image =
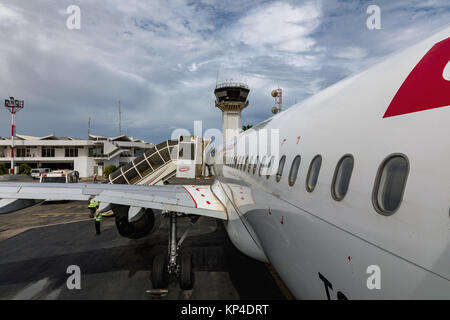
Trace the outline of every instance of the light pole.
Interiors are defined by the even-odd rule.
[[[276,106],[272,107],[271,112],[274,114],[276,114],[282,111],[282,90],[281,88],[277,88],[279,89],[272,90],[271,95],[275,100],[275,105]]]
[[[14,97],[10,97],[10,99],[5,99],[5,106],[11,114],[12,116],[12,123],[11,130],[12,134],[11,143],[11,168],[10,173],[14,175],[14,145],[15,129],[14,118],[16,113],[21,110],[24,106],[24,101],[22,100],[15,100]]]

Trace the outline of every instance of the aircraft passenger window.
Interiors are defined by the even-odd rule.
[[[261,173],[263,168],[265,164],[266,158],[266,156],[264,156],[261,161],[259,168],[259,175],[261,178]]]
[[[316,155],[311,162],[308,172],[306,182],[306,188],[308,192],[312,192],[314,189],[317,183],[318,178],[321,166],[322,158],[320,155]]]
[[[301,159],[300,155],[297,155],[294,159],[292,163],[290,171],[288,180],[289,186],[293,186],[294,185],[296,181]]]
[[[256,169],[259,162],[259,155],[258,157],[257,155],[256,160],[253,167],[253,173],[252,171],[253,175],[255,175]]]
[[[239,163],[239,170],[241,170],[243,165],[243,157],[241,157]]]
[[[396,154],[389,157],[383,162],[378,171],[373,194],[373,203],[376,211],[384,215],[392,215],[399,207],[401,203],[409,171],[409,164],[407,158],[403,155]]]
[[[338,201],[342,200],[345,196],[347,192],[349,185],[352,172],[354,165],[354,161],[353,156],[349,155],[345,155],[345,156],[341,158],[336,167],[333,179],[332,186],[332,195],[334,199]]]
[[[266,178],[269,179],[270,175],[270,169],[274,160],[274,156],[273,155],[270,159],[269,164],[268,162],[267,169]]]
[[[246,169],[248,162],[249,158],[247,157],[246,157],[244,166],[243,167],[243,171],[246,171]]]
[[[283,155],[279,162],[279,164],[278,169],[276,175],[276,182],[279,182],[281,179],[285,163],[286,159],[286,156]]]

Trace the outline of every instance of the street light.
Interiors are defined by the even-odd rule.
[[[276,106],[272,107],[271,112],[274,114],[276,114],[282,111],[282,89],[280,88],[276,89],[271,91],[271,95],[275,100],[275,105]]]
[[[21,110],[24,106],[24,101],[22,100],[15,100],[14,97],[10,97],[10,99],[5,99],[5,106],[11,114],[12,116],[12,122],[11,131],[12,135],[11,142],[11,168],[10,173],[14,175],[14,145],[15,129],[14,118],[16,113]]]

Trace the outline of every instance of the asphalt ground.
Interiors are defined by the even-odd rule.
[[[193,289],[186,291],[179,289],[178,283],[171,283],[166,296],[152,295],[145,292],[152,288],[150,277],[153,258],[158,254],[167,252],[168,230],[168,219],[163,219],[161,226],[155,233],[144,239],[132,240],[120,236],[116,230],[113,217],[105,217],[101,224],[102,234],[97,236],[87,208],[87,203],[83,201],[44,203],[9,214],[0,215],[0,299],[45,299],[56,300],[89,299],[190,300],[249,300],[283,300],[290,297],[280,280],[273,273],[270,267],[243,255],[232,245],[221,222],[211,218],[201,217],[183,244],[183,251],[193,255],[193,267],[195,280]],[[67,282],[71,275],[67,270],[70,265],[78,265],[81,275],[81,289],[68,289]],[[178,228],[180,235],[188,224],[187,218],[180,218]]]

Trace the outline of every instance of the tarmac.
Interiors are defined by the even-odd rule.
[[[0,215],[0,299],[14,299],[71,300],[76,299],[161,300],[249,300],[283,300],[292,297],[271,268],[240,253],[231,243],[221,222],[211,218],[201,217],[183,244],[183,251],[193,254],[194,286],[192,290],[184,291],[180,289],[178,283],[170,283],[166,296],[150,295],[145,292],[152,288],[150,277],[153,259],[157,254],[167,252],[168,230],[168,219],[164,219],[158,231],[144,239],[132,240],[120,236],[116,229],[113,217],[105,217],[101,223],[102,233],[97,236],[85,202],[81,201],[44,203],[12,213]],[[69,289],[67,283],[71,273],[66,272],[71,265],[79,266],[81,275],[81,289]],[[178,228],[180,235],[188,223],[187,219],[180,218]]]

